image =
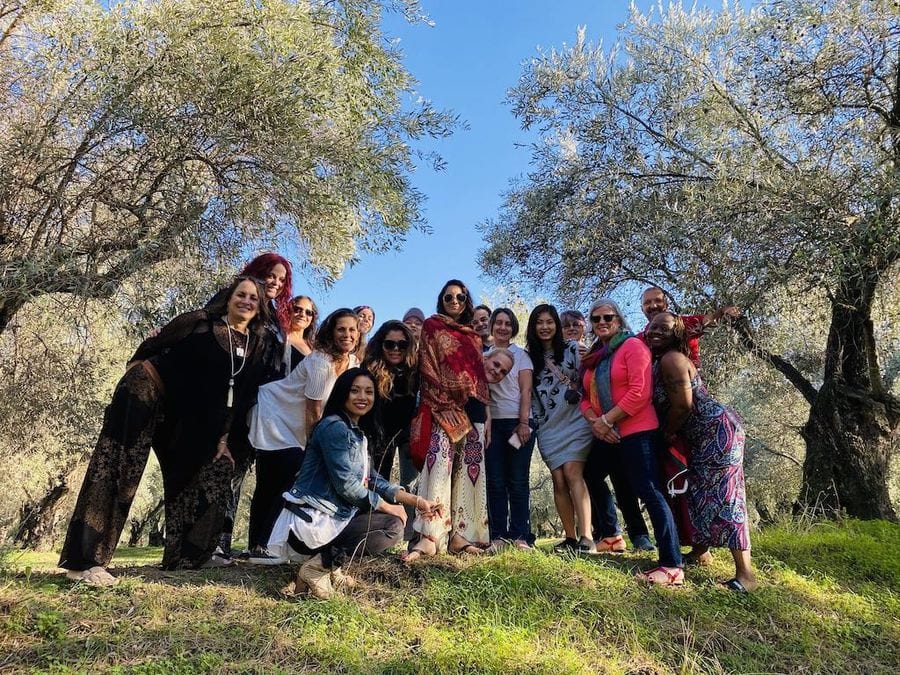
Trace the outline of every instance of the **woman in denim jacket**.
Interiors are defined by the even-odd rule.
[[[317,598],[328,599],[338,585],[353,586],[354,580],[342,572],[341,565],[355,554],[371,555],[383,552],[401,541],[407,515],[402,505],[413,506],[427,519],[437,514],[441,507],[407,492],[401,486],[389,483],[373,469],[368,449],[370,440],[377,442],[379,427],[376,387],[372,375],[362,368],[352,368],[339,377],[325,406],[322,419],[315,427],[306,449],[306,457],[292,488],[284,494],[285,504],[268,543],[269,552],[289,561],[296,554],[312,556],[299,568],[295,582],[295,592],[307,588]]]

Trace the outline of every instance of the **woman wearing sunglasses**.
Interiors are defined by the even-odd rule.
[[[582,382],[585,395],[580,404],[582,413],[590,424],[595,440],[585,471],[594,508],[595,524],[601,535],[598,552],[620,552],[624,550],[624,541],[619,533],[614,502],[605,481],[606,476],[612,474],[617,495],[623,508],[634,496],[625,493],[626,487],[643,500],[651,519],[659,550],[659,566],[638,576],[649,583],[671,586],[683,584],[684,577],[677,533],[672,515],[659,484],[657,431],[659,424],[652,402],[653,388],[650,351],[643,341],[634,337],[617,303],[607,297],[593,303],[589,315],[596,341],[582,362]]]
[[[489,542],[484,463],[485,431],[488,421],[488,390],[480,338],[471,326],[474,308],[470,293],[462,281],[452,279],[445,283],[437,298],[437,313],[428,319],[423,326],[419,349],[420,405],[411,430],[411,445],[414,458],[424,459],[417,494],[429,502],[445,506],[444,517],[429,519],[417,517],[413,526],[419,537],[411,542],[406,561],[448,550],[453,553],[482,553]]]
[[[401,451],[400,472],[400,483],[407,486],[415,479],[417,472],[408,459],[409,426],[415,413],[418,385],[417,371],[418,361],[418,352],[412,330],[401,321],[391,320],[382,324],[367,344],[365,359],[361,365],[374,376],[380,398],[384,401],[382,408],[383,441],[372,452],[375,470],[382,475],[389,478],[397,448],[407,445],[406,462]]]
[[[317,326],[318,309],[311,297],[304,295],[298,295],[291,300],[291,320],[290,329],[287,334],[287,341],[300,354],[293,357],[298,361],[312,352],[315,346],[315,338]],[[292,362],[291,367],[297,364]]]

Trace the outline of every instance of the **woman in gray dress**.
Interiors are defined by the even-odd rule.
[[[592,444],[591,429],[579,411],[580,394],[578,387],[579,354],[576,341],[565,343],[559,316],[555,307],[548,304],[541,304],[534,309],[529,318],[526,334],[527,349],[533,364],[532,413],[537,426],[537,441],[540,453],[552,474],[555,505],[565,530],[565,540],[555,547],[560,551],[568,550],[588,554],[597,553],[592,537],[590,500],[583,474],[586,460]]]

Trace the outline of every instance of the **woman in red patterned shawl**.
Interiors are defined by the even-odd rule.
[[[411,428],[411,454],[423,464],[417,493],[424,499],[439,506],[432,512],[418,514],[412,526],[419,536],[412,541],[404,560],[411,561],[423,555],[445,552],[480,554],[489,543],[484,464],[485,431],[488,420],[488,388],[482,356],[482,341],[470,325],[474,311],[471,295],[463,282],[453,279],[445,283],[437,299],[437,313],[424,322],[420,339],[420,406]]]

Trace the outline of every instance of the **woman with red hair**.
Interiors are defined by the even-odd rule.
[[[263,283],[270,306],[270,325],[274,324],[280,329],[282,337],[290,331],[291,321],[292,275],[290,262],[277,253],[270,252],[259,255],[249,262],[241,272],[241,275],[255,277]]]
[[[268,251],[252,259],[241,271],[241,275],[257,279],[263,285],[268,306],[268,320],[265,327],[278,339],[267,342],[271,347],[270,352],[263,357],[270,368],[271,374],[267,381],[285,376],[290,370],[290,349],[285,350],[284,346],[291,328],[292,310],[292,284],[291,263],[281,255]],[[232,536],[243,480],[253,461],[255,454],[247,439],[249,429],[246,424],[241,424],[240,433],[232,435],[233,444],[240,448],[235,456],[236,463],[232,485],[233,495],[227,511],[218,551],[223,557],[230,558]],[[208,302],[208,306],[220,300],[221,292]]]

